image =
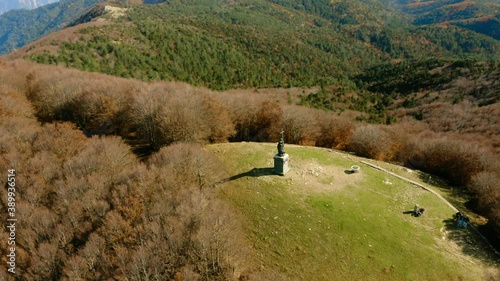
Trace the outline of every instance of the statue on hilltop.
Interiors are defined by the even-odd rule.
[[[278,154],[274,156],[274,173],[283,176],[289,171],[289,165],[288,167],[289,159],[289,155],[285,153],[284,148],[284,142],[283,137],[284,131],[281,131],[281,137],[279,141],[277,146],[278,152]]]
[[[285,154],[284,149],[284,142],[283,137],[284,131],[281,131],[281,137],[278,143],[277,147],[278,151],[278,155],[281,156],[283,156]]]

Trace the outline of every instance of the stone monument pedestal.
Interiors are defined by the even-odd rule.
[[[284,153],[284,154],[280,156],[279,154],[275,155],[274,158],[274,168],[273,172],[276,174],[283,176],[290,170],[289,165],[289,155],[286,153]]]

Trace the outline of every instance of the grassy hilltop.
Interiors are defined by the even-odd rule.
[[[228,181],[220,186],[224,198],[230,201],[242,215],[246,238],[257,256],[254,266],[265,272],[281,272],[284,279],[302,280],[481,280],[494,273],[494,266],[484,259],[486,251],[481,245],[482,241],[469,230],[457,229],[451,219],[454,213],[444,202],[425,190],[360,163],[360,158],[330,150],[296,146],[285,146],[286,151],[291,155],[291,171],[284,177],[272,175],[272,158],[276,149],[272,144],[240,143],[207,146],[208,150],[219,155],[231,176]],[[426,208],[425,214],[418,218],[404,213],[413,209],[414,203]],[[361,166],[361,173],[351,174],[344,172],[355,164]],[[391,169],[401,169],[402,173],[412,176],[411,172],[396,166]],[[475,241],[474,245],[465,243],[464,240]]]

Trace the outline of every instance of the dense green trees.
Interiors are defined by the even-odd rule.
[[[128,78],[132,77],[146,81],[155,80],[178,80],[219,90],[231,88],[264,87],[305,87],[336,84],[365,69],[391,59],[417,59],[439,54],[445,56],[496,56],[500,47],[497,41],[455,28],[445,29],[432,26],[413,27],[393,13],[385,15],[368,4],[331,3],[327,1],[276,1],[272,3],[261,1],[231,3],[170,1],[166,4],[135,6],[127,11],[127,18],[114,24],[83,29],[81,41],[61,42],[58,54],[34,52],[29,58],[38,62],[55,64],[59,63],[89,71],[96,71]],[[345,16],[356,13],[356,19],[346,20]],[[341,21],[360,21],[355,26]],[[367,11],[363,17],[358,11]]]
[[[427,3],[424,5],[408,5],[402,10],[415,16],[413,23],[416,25],[433,25],[441,23],[448,25],[454,25],[479,33],[481,33],[496,39],[500,39],[499,32],[500,19],[498,12],[498,3],[482,1],[469,2],[467,1],[439,1],[441,2]]]

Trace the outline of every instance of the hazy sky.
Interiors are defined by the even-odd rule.
[[[12,9],[18,9],[22,8],[29,9],[33,9],[43,5],[59,1],[60,0],[0,0],[0,14]]]

